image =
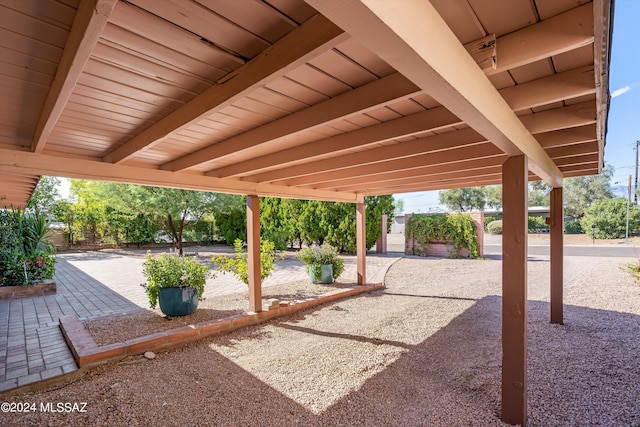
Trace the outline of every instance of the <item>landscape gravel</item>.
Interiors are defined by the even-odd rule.
[[[249,305],[248,298],[248,291],[207,298],[198,302],[198,309],[190,315],[177,317],[166,317],[157,306],[156,310],[149,309],[127,314],[112,315],[100,318],[84,320],[83,324],[99,346],[125,341],[134,338],[198,323],[246,313]],[[263,299],[276,299],[293,303],[309,298],[316,297],[340,289],[350,288],[357,285],[348,283],[314,284],[306,280],[274,285],[263,288]]]
[[[1,425],[184,426],[500,426],[501,332],[501,261],[412,258],[400,259],[387,273],[384,289],[338,302],[156,355],[156,359],[134,358],[92,370],[79,379],[44,390],[2,398],[12,402],[86,402],[86,412],[64,413],[39,412],[2,414]],[[528,426],[640,426],[640,287],[620,268],[621,258],[569,257],[565,259],[565,325],[549,324],[549,262],[542,258],[531,258],[529,265]]]

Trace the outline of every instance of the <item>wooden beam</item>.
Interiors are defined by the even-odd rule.
[[[68,158],[46,154],[38,154],[30,152],[0,149],[0,172],[23,174],[58,176],[95,180],[103,180],[153,186],[220,192],[234,194],[257,194],[263,196],[283,197],[332,201],[355,202],[363,200],[362,196],[354,193],[349,194],[326,190],[310,190],[270,184],[258,184],[229,179],[223,179],[199,175],[179,173],[139,167],[113,164],[92,160]]]
[[[321,15],[315,15],[250,61],[231,74],[225,77],[223,81],[211,87],[113,151],[104,158],[104,162],[120,163],[128,159],[139,151],[150,148],[167,138],[201,119],[233,103],[251,91],[278,78],[312,58],[320,52],[327,50],[348,37],[343,31]]]
[[[546,149],[571,145],[592,141],[597,139],[597,132],[595,123],[588,125],[553,131],[538,134],[534,135],[542,147]]]
[[[530,160],[530,167],[537,175],[554,186],[562,186],[562,176],[560,171],[521,122],[482,71],[478,67],[430,2],[402,2],[402,8],[397,3],[371,0],[306,0],[315,8],[357,39],[374,53],[408,78],[453,113],[509,155],[525,154]],[[437,43],[424,43],[425,40],[437,40]]]
[[[550,233],[550,311],[551,323],[556,324],[563,324],[563,246],[564,224],[563,197],[563,188],[552,188],[550,195],[550,215],[549,219]]]
[[[489,75],[496,74],[566,52],[593,43],[594,39],[593,24],[594,20],[593,3],[587,3],[568,11],[522,29],[498,38],[497,44],[497,63],[495,68],[484,70]]]
[[[526,425],[527,411],[527,237],[528,230],[527,217],[528,212],[527,205],[527,158],[522,155],[509,158],[503,165],[503,231],[502,235],[503,247],[502,270],[502,348],[503,352],[502,375],[502,421],[511,424]]]
[[[356,114],[360,114],[392,100],[407,98],[421,90],[397,72],[390,75],[302,110],[248,131],[192,153],[162,166],[163,170],[181,171],[209,161],[254,148],[262,144],[302,131],[325,125],[337,120],[342,120]],[[215,170],[208,175],[222,177],[236,175],[232,170]],[[241,168],[246,162],[236,165]]]
[[[586,66],[555,74],[510,87],[504,88],[499,91],[500,94],[510,106],[513,111],[520,111],[570,99],[595,93],[593,66]]]
[[[356,203],[356,241],[357,263],[357,285],[366,285],[366,253],[367,249],[366,244],[366,204],[362,203]]]
[[[260,204],[258,195],[249,195],[246,197],[247,215],[247,237],[249,292],[249,312],[262,312],[262,295],[260,251]]]
[[[36,128],[30,151],[41,153],[54,127],[62,113],[93,50],[118,0],[95,0],[80,2],[61,58]]]
[[[535,134],[568,128],[581,126],[596,123],[597,113],[594,101],[587,101],[581,103],[527,115],[519,116],[520,120],[531,133]]]

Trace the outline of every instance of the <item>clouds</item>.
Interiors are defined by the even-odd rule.
[[[611,98],[614,98],[623,94],[631,90],[631,86],[627,85],[619,89],[614,90],[611,94]]]

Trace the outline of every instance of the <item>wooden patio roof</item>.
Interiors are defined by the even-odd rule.
[[[1,0],[0,9],[0,206],[24,206],[41,174],[245,194],[357,202],[370,195],[500,184],[502,163],[510,156],[527,155],[531,180],[542,179],[560,188],[564,177],[594,174],[601,170],[609,99],[608,80],[613,0],[413,0],[391,1],[367,0],[120,0]]]

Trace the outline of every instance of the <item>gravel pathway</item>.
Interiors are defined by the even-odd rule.
[[[183,426],[187,425],[318,426],[336,425],[443,426],[500,426],[500,383],[501,261],[406,258],[396,263],[387,273],[385,289],[353,298],[160,354],[150,362],[140,357],[93,370],[84,377],[61,388],[3,398],[8,401],[33,403],[52,402],[87,403],[84,413],[42,413],[2,414],[1,425]],[[640,287],[619,268],[621,258],[566,257],[565,264],[565,326],[548,324],[548,261],[533,258],[529,265],[529,426],[640,426]]]

